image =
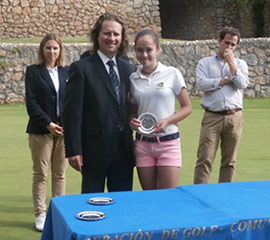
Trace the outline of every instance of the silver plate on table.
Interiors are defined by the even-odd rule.
[[[90,221],[100,220],[106,217],[106,214],[102,212],[96,211],[85,211],[78,213],[77,216],[78,219]]]
[[[106,197],[94,197],[96,198],[91,198],[87,201],[91,204],[98,205],[105,205],[112,204],[114,201],[114,199]]]
[[[146,113],[142,113],[138,118],[142,123],[142,126],[138,128],[139,131],[144,134],[150,134],[154,132],[156,127],[157,121],[158,123],[157,117],[153,114],[149,112],[144,112]]]

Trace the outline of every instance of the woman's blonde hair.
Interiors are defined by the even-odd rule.
[[[45,64],[45,59],[43,51],[43,49],[47,41],[52,40],[56,41],[59,45],[60,49],[60,53],[58,58],[56,61],[56,66],[60,67],[64,67],[65,65],[65,53],[63,45],[61,39],[54,33],[50,33],[46,34],[42,40],[41,40],[38,52],[38,59],[37,64],[40,65]]]

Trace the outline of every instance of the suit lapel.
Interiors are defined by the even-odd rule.
[[[64,100],[62,99],[64,95],[64,86],[66,78],[66,74],[64,74],[64,69],[62,67],[58,67],[59,83],[59,101],[61,102]],[[62,109],[62,104],[60,104],[60,113]]]
[[[112,96],[117,103],[119,104],[117,100],[116,94],[112,83],[108,73],[102,61],[98,55],[97,54],[93,56],[94,70],[95,68],[95,70],[101,78],[100,78],[101,80],[104,84],[106,88]]]
[[[41,68],[41,74],[43,78],[49,85],[51,87],[55,90],[55,88],[53,84],[52,80],[47,69],[45,65],[42,65]]]
[[[66,79],[65,80],[66,75],[63,73],[64,69],[60,67],[58,67],[59,82],[59,91],[62,92],[64,88],[64,84]]]
[[[126,95],[125,97],[126,89],[126,80],[125,82],[126,78],[125,80],[126,75],[125,73],[125,69],[121,63],[121,62],[117,60],[118,69],[120,78],[121,94],[121,98],[122,104],[125,104],[125,100],[126,98],[125,99]]]

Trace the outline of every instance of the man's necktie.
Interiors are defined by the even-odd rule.
[[[120,103],[120,82],[116,73],[113,67],[115,66],[113,65],[115,65],[113,60],[109,60],[107,63],[109,66],[109,75],[111,80],[113,84],[114,89],[117,97],[118,102]]]

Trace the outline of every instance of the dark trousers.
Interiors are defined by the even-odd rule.
[[[92,166],[87,166],[87,168],[83,168],[82,173],[82,193],[87,193],[104,192],[105,184],[106,183],[107,188],[109,192],[116,191],[131,191],[133,182],[133,167],[127,160],[127,155],[125,149],[125,143],[124,139],[123,134],[119,134],[119,138],[114,140],[118,142],[118,148],[116,152],[111,154],[111,162],[109,166],[103,168]]]

